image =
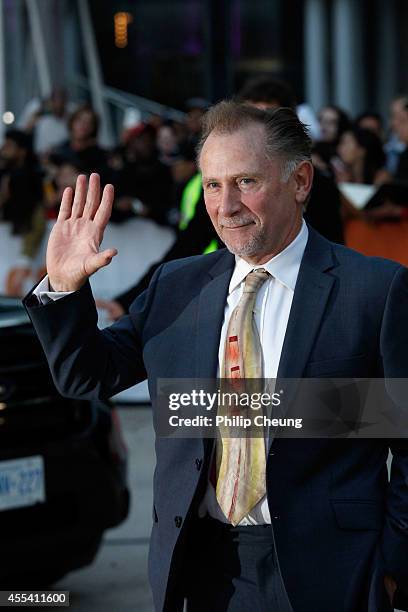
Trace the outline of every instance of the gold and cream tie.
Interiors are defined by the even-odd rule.
[[[219,428],[219,437],[216,444],[216,494],[217,500],[226,518],[234,525],[238,524],[266,494],[265,472],[266,468],[265,443],[263,433],[255,437],[246,434],[246,430],[239,430],[239,438],[231,435],[233,428],[224,425]],[[262,379],[262,350],[259,335],[254,318],[254,310],[257,292],[270,275],[264,269],[251,271],[246,277],[243,293],[238,304],[232,312],[227,331],[222,379]],[[221,405],[218,412],[226,416],[240,415],[245,416],[251,409],[247,407]],[[252,390],[257,387],[258,381],[253,381]]]

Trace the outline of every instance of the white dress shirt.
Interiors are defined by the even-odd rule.
[[[308,238],[308,230],[304,220],[301,229],[295,239],[282,251],[266,263],[260,266],[254,266],[237,256],[234,271],[231,278],[220,339],[218,358],[218,371],[220,373],[224,356],[225,341],[229,320],[242,295],[246,277],[252,270],[260,268],[267,270],[271,276],[266,280],[257,293],[255,305],[255,320],[259,333],[263,356],[263,374],[265,379],[272,379],[276,378],[299,269]],[[214,518],[226,523],[228,522],[217,501],[213,485],[209,481],[206,492],[199,509],[199,515],[203,516],[207,513]],[[266,495],[239,524],[244,525],[271,523],[270,514]],[[265,443],[265,452],[267,452],[268,442],[266,438]]]
[[[254,266],[237,256],[234,271],[231,278],[220,339],[218,361],[218,372],[220,372],[224,354],[225,338],[230,317],[242,294],[246,277],[252,270],[260,268],[267,270],[271,275],[258,291],[255,304],[255,320],[259,333],[263,356],[263,374],[265,379],[272,379],[276,378],[296,283],[301,262],[308,238],[308,230],[304,220],[301,229],[296,237],[283,251],[261,266]],[[217,501],[213,485],[209,481],[206,492],[199,509],[200,516],[209,515],[223,522],[228,522]],[[260,524],[271,523],[270,514],[266,495],[240,523],[240,525]],[[59,299],[68,293],[49,292],[48,276],[35,289],[34,294],[38,296],[43,304],[50,300]],[[265,439],[265,453],[269,443]]]

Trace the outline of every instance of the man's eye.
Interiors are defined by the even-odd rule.
[[[240,180],[240,184],[246,186],[244,185],[248,185],[254,182],[254,179],[246,177],[245,177],[241,179]]]
[[[219,185],[215,182],[211,182],[207,184],[207,188],[210,189],[214,189]]]

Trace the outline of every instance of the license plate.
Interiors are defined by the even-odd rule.
[[[28,506],[41,502],[45,502],[45,489],[44,466],[43,458],[40,456],[33,456],[24,458],[5,461],[0,461],[0,510],[6,510]]]

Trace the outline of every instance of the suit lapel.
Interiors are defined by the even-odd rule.
[[[294,295],[278,371],[278,378],[298,378],[302,376],[325,310],[328,299],[335,279],[311,269],[304,269],[304,273],[299,276]]]
[[[224,255],[208,273],[208,277],[200,293],[197,316],[196,353],[196,373],[197,383],[200,388],[200,379],[211,379],[215,382],[217,375],[218,357],[220,337],[228,291],[229,284],[235,263],[234,257],[227,250]],[[209,464],[214,444],[214,438],[202,438],[204,456]],[[201,387],[206,385],[201,381]]]
[[[226,251],[224,255],[208,273],[208,281],[204,285],[200,293],[197,320],[196,368],[196,378],[215,378],[217,373],[219,342],[229,284],[235,263],[234,256]]]
[[[309,227],[309,238],[301,264],[295,290],[280,360],[277,377],[279,380],[286,379],[300,379],[303,375],[307,362],[318,332],[336,278],[327,273],[335,264],[331,244]],[[284,385],[286,390],[283,412],[287,410],[298,386],[295,380],[288,385]]]

